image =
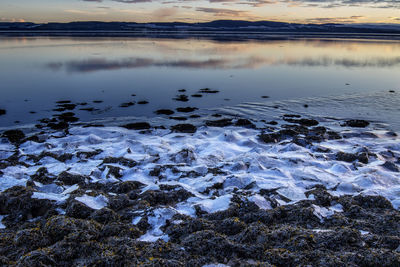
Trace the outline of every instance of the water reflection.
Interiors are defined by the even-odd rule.
[[[190,100],[183,105],[201,108],[211,108],[248,102],[277,101],[310,97],[324,97],[330,95],[367,94],[378,91],[400,90],[400,42],[392,41],[360,40],[320,40],[316,39],[292,40],[258,40],[224,41],[220,40],[121,38],[12,38],[0,37],[0,70],[1,90],[0,109],[7,109],[7,114],[0,117],[0,126],[11,125],[17,120],[23,123],[34,123],[41,118],[51,116],[55,100],[70,100],[76,103],[86,102],[95,110],[105,111],[101,114],[75,110],[76,115],[83,120],[102,117],[143,116],[154,116],[154,110],[164,108],[175,109],[183,104],[174,100],[180,89],[184,88]],[[206,87],[217,89],[221,93],[200,98],[189,97],[200,89]],[[136,102],[141,100],[149,101],[148,105],[134,105],[127,108],[120,108],[121,103]],[[103,100],[103,104],[93,104],[93,100]],[[265,95],[269,96],[268,100],[260,98]]]
[[[101,58],[69,61],[67,62],[54,62],[46,64],[46,67],[55,71],[64,70],[70,73],[78,72],[82,73],[109,70],[128,69],[150,67],[174,67],[183,68],[206,69],[250,69],[264,66],[265,65],[274,66],[281,65],[311,67],[329,67],[333,66],[349,68],[377,68],[392,67],[400,65],[400,57],[390,58],[352,59],[343,58],[339,59],[326,57],[314,58],[301,58],[295,59],[291,58],[279,59],[274,59],[250,57],[243,59],[222,59],[192,60],[160,61],[150,58],[130,58],[118,60],[109,60],[105,58]]]

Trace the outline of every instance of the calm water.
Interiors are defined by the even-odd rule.
[[[7,114],[0,117],[0,127],[17,125],[15,121],[21,124],[34,123],[39,119],[54,115],[55,101],[68,100],[75,102],[86,102],[97,110],[93,112],[75,110],[76,115],[83,120],[113,117],[138,116],[153,117],[155,109],[192,106],[259,117],[272,111],[277,104],[280,110],[314,115],[365,118],[387,123],[391,129],[400,130],[400,42],[392,41],[357,40],[308,40],[220,42],[207,40],[183,39],[85,38],[16,38],[0,37],[0,108],[7,110]],[[180,102],[173,100],[179,89],[186,89],[185,94],[189,96],[206,87],[219,90],[219,94],[208,94],[201,98],[189,98],[189,102]],[[136,105],[126,108],[118,107],[122,102],[148,100],[148,105]],[[306,109],[302,106],[306,103],[310,106]],[[97,104],[92,100],[105,101]],[[260,96],[270,96],[266,100]],[[395,93],[388,92],[395,89]]]

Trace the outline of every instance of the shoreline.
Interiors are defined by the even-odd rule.
[[[90,265],[102,264],[167,265],[173,266],[219,264],[230,266],[248,265],[283,266],[300,264],[325,265],[330,266],[342,264],[393,266],[400,263],[400,214],[397,209],[400,204],[399,160],[400,152],[397,134],[389,131],[375,131],[367,121],[357,120],[322,122],[295,114],[285,114],[280,122],[265,122],[263,127],[247,119],[223,117],[205,121],[200,125],[176,122],[172,127],[157,126],[146,122],[126,124],[121,127],[67,127],[58,130],[42,129],[42,133],[27,136],[19,131],[5,132],[0,145],[1,164],[0,223],[1,263],[28,265],[32,263]]]

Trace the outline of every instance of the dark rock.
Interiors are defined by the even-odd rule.
[[[143,187],[145,185],[141,183],[136,181],[125,181],[127,182],[118,183],[112,186],[112,191],[119,194],[125,194],[130,192],[134,190],[138,190],[138,189]]]
[[[178,124],[171,127],[171,130],[175,132],[186,133],[195,133],[197,131],[197,127],[191,124]]]
[[[81,202],[74,200],[68,204],[68,205],[66,209],[66,215],[73,218],[81,219],[85,219],[89,217],[94,211],[95,210],[87,206]]]
[[[278,122],[274,121],[270,121],[268,122],[267,123],[267,124],[274,125],[278,125]]]
[[[47,126],[54,130],[63,130],[68,128],[69,126],[70,125],[66,122],[60,122],[58,123],[48,123]]]
[[[199,108],[193,107],[180,107],[176,109],[179,113],[180,112],[187,113],[192,112],[198,109]]]
[[[87,221],[85,220],[66,217],[67,216],[57,215],[59,216],[54,216],[48,219],[44,227],[43,232],[48,235],[53,242],[59,241],[70,235],[77,235],[82,241],[93,240],[98,236],[100,228],[101,228],[99,224],[93,221]]]
[[[58,175],[57,179],[65,185],[84,184],[87,177],[77,174],[71,174],[65,171]]]
[[[120,126],[122,127],[130,130],[143,130],[150,129],[151,127],[151,125],[149,123],[145,122],[140,122],[136,123],[132,123],[124,125]]]
[[[215,127],[224,127],[233,125],[232,119],[220,119],[222,120],[206,121],[206,125],[208,126]]]
[[[294,123],[306,126],[315,126],[319,124],[318,121],[317,121],[313,119],[304,119],[306,118],[299,119],[295,119],[288,117],[284,117],[284,120],[288,122]]]
[[[93,103],[103,103],[103,101],[101,100],[94,100]]]
[[[102,209],[94,211],[91,215],[91,218],[96,221],[102,224],[106,224],[108,223],[117,221],[119,218],[118,214],[112,210],[107,208],[102,208]]]
[[[281,141],[281,137],[280,134],[276,133],[262,133],[264,134],[260,134],[259,136],[262,141],[266,143],[276,143]]]
[[[3,133],[3,137],[6,137],[10,142],[15,144],[20,143],[21,143],[24,138],[25,138],[25,134],[20,130],[8,130],[4,132]]]
[[[265,98],[263,99],[269,98],[269,96],[261,96],[261,98]]]
[[[138,164],[134,160],[128,159],[121,157],[117,158],[113,157],[107,157],[103,159],[103,164],[121,164],[119,165],[125,166],[131,168],[135,167]]]
[[[177,101],[186,102],[189,100],[187,95],[177,95],[173,100]]]
[[[202,116],[195,114],[191,115],[190,114],[190,118],[199,118]]]
[[[50,213],[54,210],[54,204],[49,200],[45,199],[41,199],[31,198],[33,193],[33,189],[25,187],[19,186],[15,186],[0,193],[0,214],[7,214],[8,216],[2,220],[5,225],[9,224],[13,225],[17,223],[21,223],[25,221],[39,216],[43,216]]]
[[[56,101],[57,104],[67,104],[72,102],[69,100],[59,100],[61,101]]]
[[[392,172],[400,172],[400,169],[395,163],[387,161],[385,163],[381,165],[383,167],[388,170]]]
[[[235,122],[235,126],[249,128],[253,128],[253,129],[257,127],[249,120],[247,119],[238,119],[236,123]]]
[[[18,262],[18,266],[43,267],[41,266],[56,266],[57,264],[55,260],[44,250],[39,249],[31,252],[21,257]]]
[[[194,94],[190,96],[197,98],[200,98],[204,95],[198,94]]]
[[[344,126],[353,127],[365,128],[366,127],[370,124],[368,121],[362,120],[347,120],[346,122],[345,120]]]
[[[77,105],[75,104],[58,104],[60,105],[56,105],[63,109],[67,110],[71,110],[75,109]]]
[[[336,153],[336,160],[341,161],[348,162],[350,163],[357,160],[358,159],[357,155],[352,153],[348,153],[340,151]]]
[[[43,167],[42,167],[38,169],[35,174],[34,173],[31,177],[32,180],[39,182],[43,184],[49,184],[53,182],[55,178],[55,177],[49,174],[47,168]]]
[[[219,93],[219,91],[217,90],[213,90],[209,88],[202,88],[204,89],[200,89],[199,92],[200,93],[205,93],[212,94]]]
[[[178,92],[186,92],[186,89],[179,89]]]
[[[80,110],[85,111],[89,111],[90,112],[95,111],[95,108],[91,107],[89,108],[80,108]]]
[[[159,115],[170,115],[174,114],[174,111],[167,109],[159,109],[161,110],[157,110],[155,113]]]
[[[150,103],[149,102],[144,100],[142,101],[138,101],[137,104],[142,105]]]
[[[136,103],[132,102],[125,102],[127,103],[122,103],[119,107],[125,108],[128,107],[132,106]]]

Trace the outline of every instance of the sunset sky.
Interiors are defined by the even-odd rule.
[[[0,21],[27,21],[40,23],[45,22],[92,21],[119,21],[152,22],[176,21],[189,22],[200,22],[221,19],[267,20],[291,22],[312,23],[400,23],[400,0],[383,1],[373,0],[340,0],[336,1],[322,0],[203,0],[1,0],[0,7]]]

